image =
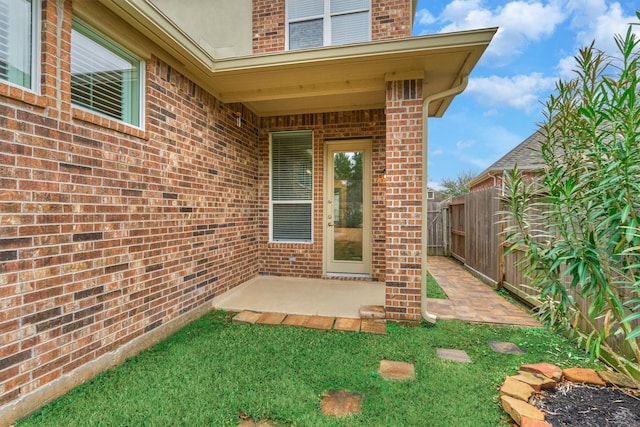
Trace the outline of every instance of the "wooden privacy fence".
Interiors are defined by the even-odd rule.
[[[496,215],[500,208],[499,193],[497,188],[490,188],[453,198],[448,202],[451,239],[450,254],[476,273],[495,285],[501,281],[500,262],[502,255],[500,244],[500,231]]]
[[[449,254],[448,233],[448,208],[440,202],[429,200],[428,203],[427,220],[428,224],[427,231],[428,235],[427,256],[446,256]]]
[[[444,225],[448,223],[449,232],[444,228],[445,238],[449,234],[449,254],[445,250],[444,255],[450,255],[461,261],[473,272],[498,288],[504,287],[533,305],[537,304],[538,291],[532,287],[530,279],[523,274],[519,266],[521,261],[526,262],[524,250],[515,248],[505,255],[506,246],[503,231],[504,227],[499,224],[499,211],[504,210],[500,197],[500,189],[490,188],[454,198],[442,203],[441,207]],[[612,336],[608,342],[615,350],[623,354],[628,354],[629,346],[618,336]],[[570,292],[577,304],[586,312],[589,302],[575,291]],[[578,330],[589,333],[590,329],[585,320],[576,325]],[[631,298],[632,289],[618,289],[622,295]],[[567,286],[570,282],[571,276],[565,278]],[[603,322],[597,322],[595,327],[601,327]],[[544,224],[537,224],[537,227],[544,227]]]

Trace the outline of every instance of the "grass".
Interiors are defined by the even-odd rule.
[[[442,289],[437,282],[430,273],[427,273],[427,297],[429,298],[444,299],[448,298],[446,294]]]
[[[469,324],[457,321],[440,321],[434,326],[403,326],[392,323],[388,325],[388,336],[315,330],[283,326],[250,325],[232,322],[230,313],[214,311],[197,320],[161,343],[77,388],[20,422],[16,426],[237,426],[243,416],[257,420],[271,420],[283,426],[492,426],[509,426],[508,416],[499,408],[498,388],[506,376],[514,373],[520,364],[547,361],[563,367],[589,365],[586,356],[562,337],[541,328],[501,327]],[[364,394],[362,413],[338,419],[324,416],[320,413],[320,401],[324,392],[333,389],[354,391]],[[377,372],[381,358],[415,363],[417,379],[409,382],[387,382]],[[468,364],[442,361],[435,355],[438,347],[466,350],[474,363]],[[526,351],[525,355],[511,355],[492,352],[486,340],[513,342]]]

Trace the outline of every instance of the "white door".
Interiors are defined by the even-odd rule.
[[[371,256],[371,142],[367,140],[326,142],[325,175],[324,243],[325,273],[330,274],[370,274]]]

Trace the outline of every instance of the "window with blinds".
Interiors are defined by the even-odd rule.
[[[287,0],[288,44],[290,50],[370,41],[371,35],[370,0]]]
[[[144,63],[75,19],[73,24],[71,42],[71,89],[72,103],[78,106],[120,121],[136,126],[141,126],[142,72]]]
[[[37,80],[36,66],[38,54],[39,34],[34,28],[39,28],[39,9],[37,1],[25,0],[0,0],[0,79],[13,84],[29,89],[35,89]]]
[[[296,131],[271,133],[270,162],[270,240],[274,242],[312,242],[313,209],[313,135],[311,131]]]

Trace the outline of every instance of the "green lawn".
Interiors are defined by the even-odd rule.
[[[446,294],[439,285],[436,281],[431,274],[427,273],[427,297],[429,298],[444,299],[448,298]]]
[[[497,402],[498,387],[507,375],[514,373],[520,364],[544,361],[556,363],[562,367],[588,365],[586,357],[562,337],[541,329],[476,325],[455,321],[440,321],[434,326],[413,326],[388,325],[389,336],[314,330],[284,326],[251,325],[231,322],[231,313],[211,312],[159,344],[74,390],[16,425],[19,426],[236,426],[245,415],[257,420],[269,419],[285,426],[511,426]],[[338,419],[323,416],[320,411],[320,399],[324,392],[333,389],[354,391],[364,395],[362,414]],[[381,358],[415,363],[417,379],[409,382],[386,382],[377,372]],[[468,364],[441,361],[435,354],[438,347],[466,350],[474,363]],[[496,354],[487,346],[487,340],[511,341],[527,352],[523,355]]]

